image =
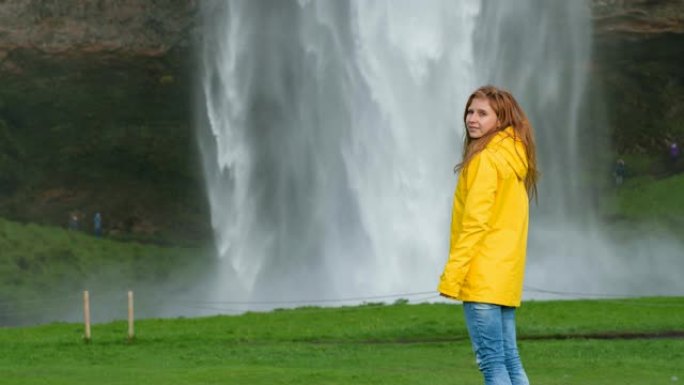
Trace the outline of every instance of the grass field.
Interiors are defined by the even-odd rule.
[[[684,193],[684,173],[656,180],[650,177],[639,177],[626,180],[625,184],[617,191],[617,204],[616,211],[630,220],[659,219],[680,224],[684,223],[684,207],[681,203],[681,198]]]
[[[82,341],[83,327],[77,324],[55,324],[33,327],[0,329],[0,384],[371,384],[481,384],[465,332],[460,306],[452,304],[390,305],[372,305],[335,308],[305,308],[230,316],[178,319],[150,319],[136,322],[136,340],[129,344],[126,339],[126,322],[120,321],[93,326],[93,341],[88,345]],[[684,297],[581,301],[527,302],[518,311],[520,350],[532,384],[590,384],[677,384],[684,379]]]

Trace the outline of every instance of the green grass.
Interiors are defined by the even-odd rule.
[[[651,177],[640,177],[627,180],[625,184],[617,191],[617,197],[618,209],[621,214],[630,219],[646,219],[663,218],[673,220],[684,218],[684,206],[681,199],[684,195],[684,174],[677,174],[675,175],[660,179],[654,179]]]
[[[93,341],[86,345],[82,340],[82,326],[75,324],[54,324],[28,328],[0,329],[0,384],[400,384],[481,384],[466,336],[460,306],[451,304],[423,304],[329,308],[306,308],[240,315],[182,319],[142,320],[136,324],[137,336],[133,344],[126,341],[126,323],[121,321],[93,326]],[[684,338],[598,340],[580,337],[590,333],[684,331],[684,298],[648,298],[600,301],[528,302],[518,312],[520,348],[524,363],[533,384],[671,384],[673,376],[684,380]],[[555,339],[560,335],[576,338]]]

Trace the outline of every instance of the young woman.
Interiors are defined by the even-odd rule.
[[[515,327],[515,310],[521,302],[528,227],[528,210],[530,197],[535,196],[538,173],[536,166],[535,147],[532,128],[524,112],[510,93],[492,86],[478,88],[469,98],[464,113],[464,122],[467,130],[462,161],[455,169],[460,172],[453,205],[450,252],[438,289],[443,296],[463,301],[465,319],[478,366],[484,377],[486,385],[503,384],[521,385],[529,383],[517,350]]]

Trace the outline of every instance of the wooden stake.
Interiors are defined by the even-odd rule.
[[[134,339],[134,308],[133,291],[128,290],[128,340],[131,341]]]
[[[84,308],[84,316],[85,332],[84,339],[87,344],[91,341],[91,327],[90,312],[89,297],[89,293],[86,289],[83,294]]]

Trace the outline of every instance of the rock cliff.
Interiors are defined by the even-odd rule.
[[[594,74],[603,88],[602,93],[611,127],[611,139],[618,156],[635,154],[642,158],[641,162],[646,164],[640,172],[660,173],[663,168],[663,158],[671,142],[684,143],[684,72],[681,67],[684,62],[684,0],[593,0],[592,13],[594,20]]]
[[[635,36],[668,33],[684,33],[684,2],[680,0],[592,0],[592,12],[594,20],[595,32],[599,35],[608,35],[629,34]]]
[[[144,56],[163,56],[171,47],[188,46],[189,31],[196,23],[197,0],[158,0],[154,1],[136,0],[10,0],[0,2],[0,50],[7,52],[17,49],[30,49],[49,54],[99,53],[104,54],[128,54]]]
[[[30,49],[50,54],[99,53],[126,54],[145,56],[162,56],[173,47],[189,47],[191,34],[198,21],[199,0],[193,0],[5,0],[0,3],[0,56],[15,49]],[[684,33],[684,0],[592,0],[591,5],[596,35],[616,35],[620,34],[647,35],[666,33]]]
[[[73,214],[78,217],[82,231],[91,231],[92,215],[101,211],[106,234],[110,236],[157,242],[200,241],[208,238],[210,233],[192,127],[193,55],[192,41],[198,6],[197,1],[181,0],[0,0],[0,108],[0,216],[16,220],[66,226]]]

